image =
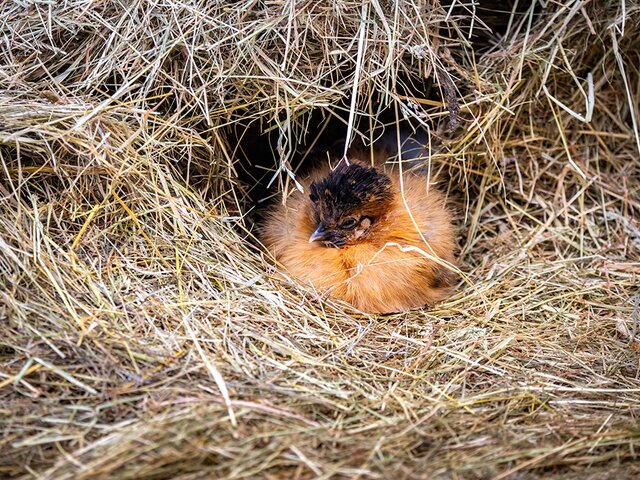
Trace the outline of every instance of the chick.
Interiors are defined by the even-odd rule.
[[[305,193],[296,191],[267,212],[260,232],[262,242],[280,263],[296,278],[335,298],[346,301],[358,310],[371,313],[391,313],[434,304],[450,295],[456,279],[454,264],[455,235],[450,212],[445,205],[444,197],[426,177],[405,172],[400,179],[400,169],[383,164],[389,156],[388,150],[378,150],[372,164],[369,153],[364,150],[353,150],[332,169],[328,165],[319,167],[301,182]]]

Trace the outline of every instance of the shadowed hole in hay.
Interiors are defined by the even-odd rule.
[[[327,160],[325,152],[332,151],[340,157],[348,134],[350,110],[348,98],[326,109],[321,107],[304,112],[292,120],[284,118],[277,122],[265,123],[264,119],[246,122],[244,118],[253,118],[257,114],[249,112],[239,113],[237,122],[229,129],[228,141],[229,147],[237,161],[238,180],[247,187],[248,205],[264,209],[264,202],[285,188],[281,182],[290,180],[278,170],[282,163],[296,176],[303,177],[319,163]],[[433,142],[437,142],[436,128],[442,132],[447,129],[435,124],[425,116],[421,123],[407,115],[399,116],[392,105],[382,105],[379,98],[369,98],[364,105],[359,106],[350,144],[370,146],[386,132],[387,136],[395,135],[396,129],[425,137],[433,130]],[[400,81],[402,98],[417,98],[437,105],[443,102],[430,82],[405,79]],[[283,133],[281,126],[286,123],[292,125]],[[378,94],[371,97],[382,97]],[[289,128],[293,131],[287,134]]]

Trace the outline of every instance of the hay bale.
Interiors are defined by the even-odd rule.
[[[94,2],[78,1],[46,3],[5,2],[0,8],[3,33],[0,81],[0,475],[10,478],[391,478],[592,478],[637,476],[639,390],[637,329],[640,263],[639,98],[640,5],[636,2],[559,2],[484,16],[483,9],[436,1],[366,2]],[[296,159],[317,139],[309,120],[315,115],[338,128],[344,138],[366,138],[371,129],[388,123],[391,117],[430,129],[441,145],[432,162],[449,173],[449,193],[460,208],[461,263],[467,277],[456,296],[433,309],[386,316],[352,316],[279,270],[251,238],[249,183],[238,178],[241,170],[261,176],[257,163],[278,169],[272,189],[292,187]],[[247,160],[240,154],[247,139],[231,134],[246,127],[273,132],[273,157]]]

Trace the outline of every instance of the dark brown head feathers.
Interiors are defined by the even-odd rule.
[[[347,164],[342,162],[338,167],[329,173],[324,179],[312,183],[310,187],[310,199],[317,208],[322,219],[337,219],[356,210],[366,207],[382,206],[393,198],[392,183],[387,175],[373,167],[366,166],[356,163]]]

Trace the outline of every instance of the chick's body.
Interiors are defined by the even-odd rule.
[[[295,277],[336,298],[345,300],[359,310],[372,313],[390,313],[432,304],[448,296],[456,277],[451,270],[454,259],[455,236],[450,213],[445,205],[444,197],[425,177],[407,173],[402,176],[402,184],[397,171],[385,173],[380,157],[373,168],[364,152],[353,152],[336,168],[320,167],[302,182],[305,193],[296,191],[269,212],[262,228],[262,241],[280,263]],[[386,158],[382,151],[378,156]]]

